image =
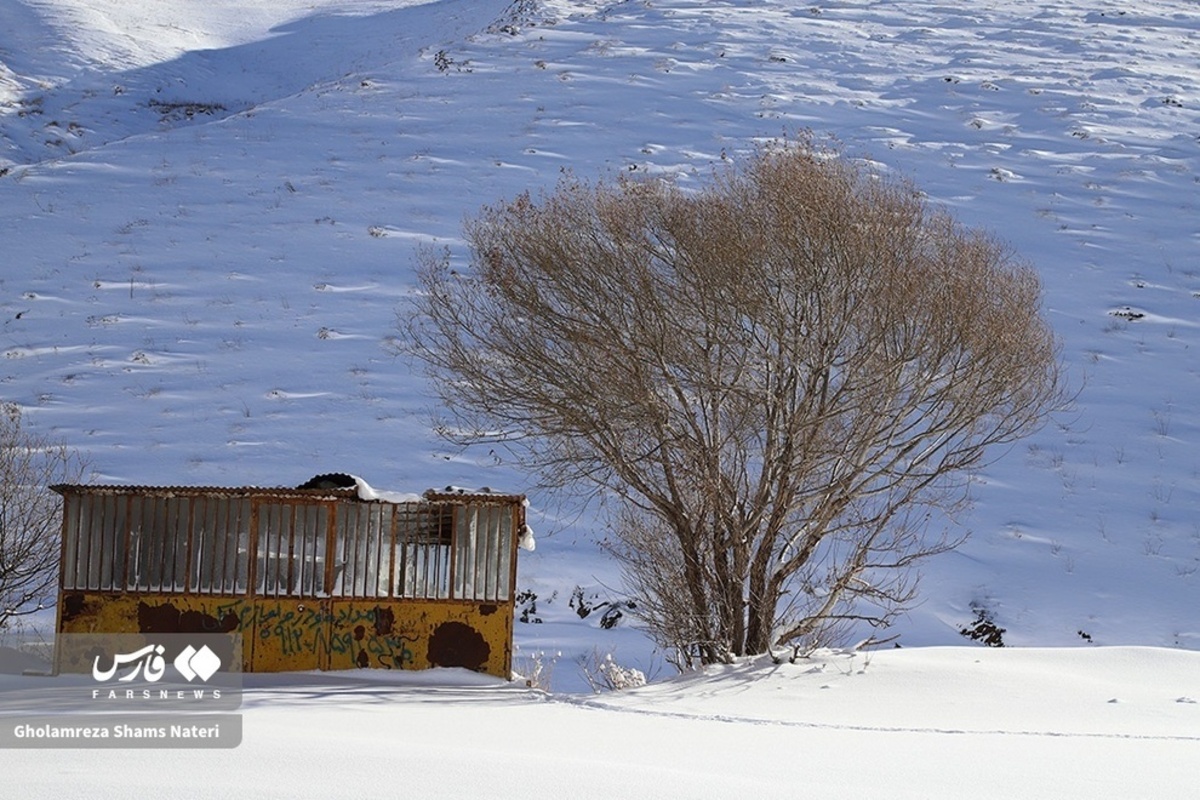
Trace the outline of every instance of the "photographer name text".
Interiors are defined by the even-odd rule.
[[[52,725],[48,724],[34,725],[22,723],[13,727],[13,736],[17,739],[220,739],[220,723],[207,726],[176,724],[165,726],[136,726],[122,723],[99,725]]]

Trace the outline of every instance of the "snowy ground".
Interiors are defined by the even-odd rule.
[[[839,138],[851,155],[912,179],[966,222],[1006,239],[1041,271],[1054,326],[1079,397],[1076,409],[983,471],[960,550],[926,566],[924,603],[897,627],[904,653],[878,653],[881,674],[890,662],[911,666],[912,645],[968,645],[957,632],[985,611],[1014,646],[1075,647],[1079,652],[1029,653],[1021,682],[1036,705],[1056,674],[1152,688],[1194,654],[1100,646],[1200,649],[1200,16],[1191,0],[947,3],[924,1],[0,0],[0,399],[19,403],[37,428],[86,452],[99,481],[294,486],[321,471],[364,475],[377,488],[416,491],[451,483],[532,492],[531,523],[540,534],[537,553],[522,554],[519,588],[537,595],[517,658],[557,659],[555,686],[581,690],[576,658],[613,649],[619,660],[666,678],[670,671],[626,622],[604,631],[587,608],[622,599],[616,574],[594,544],[605,532],[591,512],[533,490],[531,477],[493,453],[455,453],[430,434],[431,393],[415,367],[392,354],[396,309],[405,302],[418,245],[447,246],[461,257],[461,220],[485,203],[554,183],[562,168],[587,176],[668,173],[694,185],[759,139],[807,127]],[[753,742],[787,738],[847,788],[900,786],[900,796],[1038,796],[1022,783],[989,784],[993,751],[1013,782],[1026,780],[1013,766],[1032,758],[1031,780],[1051,780],[1042,796],[1096,795],[1091,779],[1150,797],[1179,782],[1196,748],[1162,709],[1195,721],[1195,706],[1167,696],[1133,728],[1155,738],[1045,734],[1079,732],[1021,718],[977,721],[980,729],[1037,733],[949,735],[924,729],[958,729],[940,700],[912,737],[893,718],[855,740],[832,709],[806,727],[736,725],[748,768],[707,785],[729,790],[775,776]],[[679,719],[620,714],[612,717],[567,703],[528,703],[520,690],[477,686],[445,708],[417,701],[384,725],[445,715],[444,737],[469,729],[525,730],[533,739],[493,736],[495,775],[535,789],[556,774],[538,771],[576,740],[580,775],[588,766],[656,753],[621,730]],[[269,754],[301,703],[255,707],[244,753]],[[665,786],[696,787],[720,762],[697,744],[679,773],[653,773]],[[946,654],[929,686],[960,679],[960,659],[1016,658],[975,649]],[[308,740],[289,735],[298,769],[317,771]],[[436,736],[403,740],[435,763]],[[911,708],[903,692],[860,708]],[[97,770],[87,754],[70,773],[80,784]],[[596,794],[623,775],[596,765]],[[51,754],[18,754],[24,765],[54,764]],[[707,732],[732,730],[713,718],[692,723]],[[354,730],[359,711],[326,722]],[[1145,668],[1113,667],[1136,654]]]
[[[968,650],[962,647],[892,650],[868,656],[824,653],[794,665],[745,664],[669,680],[625,693],[588,696],[543,693],[456,670],[365,675],[361,672],[247,676],[244,742],[233,751],[11,750],[5,758],[5,780],[29,800],[78,796],[145,796],[169,789],[197,798],[339,797],[368,791],[424,798],[499,797],[623,797],[862,796],[898,798],[1113,798],[1190,796],[1200,781],[1200,655],[1150,648]],[[31,688],[48,679],[0,678],[0,709],[7,689]]]

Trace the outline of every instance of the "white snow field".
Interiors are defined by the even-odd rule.
[[[461,673],[249,676],[244,743],[234,751],[14,750],[0,753],[5,795],[33,798],[173,791],[207,797],[337,796],[382,791],[420,796],[689,796],[848,793],[893,797],[1186,797],[1200,792],[1200,132],[1200,7],[1192,0],[1045,2],[590,0],[243,0],[0,0],[0,400],[20,404],[29,425],[84,452],[98,481],[137,484],[296,485],[321,472],[350,471],[384,491],[411,492],[451,484],[529,492],[538,550],[520,555],[519,667],[553,666],[550,695]],[[840,140],[847,155],[913,181],[936,203],[1005,240],[1038,269],[1077,400],[1075,407],[976,475],[973,511],[947,524],[971,537],[960,549],[925,563],[922,600],[892,631],[903,650],[825,654],[797,665],[746,664],[677,679],[627,615],[611,630],[599,625],[601,604],[625,601],[616,569],[596,544],[606,533],[594,510],[546,495],[501,452],[457,452],[433,435],[433,395],[418,366],[395,354],[396,315],[412,291],[418,247],[447,248],[462,261],[461,223],[486,203],[554,185],[559,176],[669,175],[693,187],[764,140],[805,129]],[[654,679],[642,690],[591,696],[575,661],[607,652]],[[1006,650],[986,649],[959,634],[983,613],[1002,629]],[[40,679],[6,676],[0,686],[19,692]]]
[[[870,655],[823,652],[796,664],[743,663],[604,695],[548,694],[460,670],[389,673],[345,672],[247,676],[242,745],[226,750],[26,749],[4,752],[5,783],[21,798],[120,797],[171,794],[199,798],[350,797],[373,792],[423,798],[502,797],[647,797],[860,796],[898,798],[1153,798],[1193,796],[1200,779],[1196,653],[1157,648],[995,649],[954,647],[893,650]],[[0,687],[12,689],[48,678],[0,678]]]

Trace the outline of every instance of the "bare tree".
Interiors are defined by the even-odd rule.
[[[552,193],[485,208],[466,226],[471,268],[454,270],[447,255],[427,254],[421,275],[422,291],[405,323],[411,347],[426,361],[449,414],[444,433],[462,443],[502,442],[554,486],[591,485],[610,504],[614,550],[639,601],[639,613],[658,642],[679,652],[682,665],[827,643],[853,629],[884,626],[914,597],[913,561],[956,545],[932,519],[965,503],[967,479],[989,448],[1029,434],[1064,403],[1058,342],[1041,315],[1040,280],[1000,243],[930,207],[913,186],[873,173],[807,139],[763,147],[740,168],[721,173],[705,188],[691,193],[665,181],[620,179],[594,185],[568,178]]]
[[[1,404],[0,409],[0,630],[14,618],[32,613],[53,604],[57,584],[61,543],[61,514],[58,499],[48,490],[53,483],[78,481],[85,468],[79,457],[64,445],[37,434],[25,427],[20,409],[14,404]]]

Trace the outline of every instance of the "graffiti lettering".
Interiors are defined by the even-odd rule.
[[[402,606],[357,601],[307,600],[295,598],[216,598],[201,601],[166,598],[160,601],[144,600],[137,604],[138,625],[142,633],[198,628],[241,632],[245,637],[244,664],[250,671],[369,668],[402,669],[433,664],[485,669],[490,649],[475,625],[444,618],[442,612],[425,609],[411,613]]]

